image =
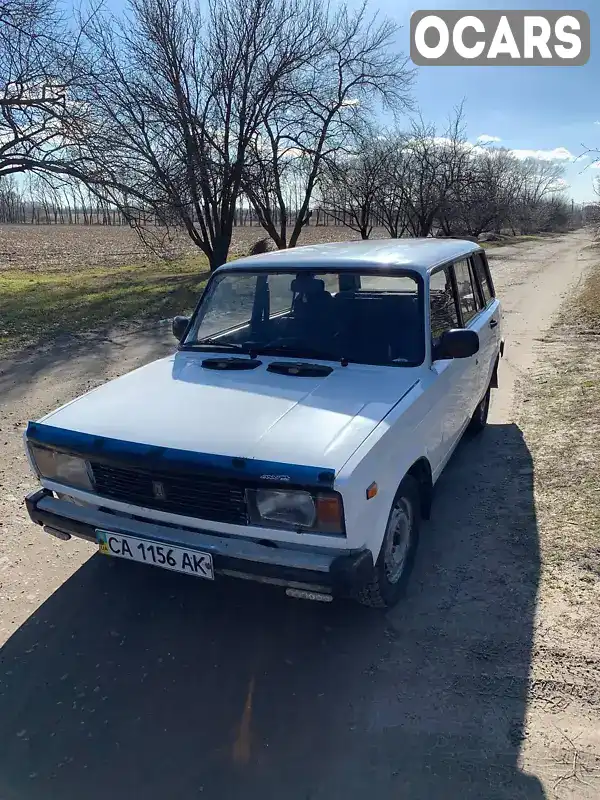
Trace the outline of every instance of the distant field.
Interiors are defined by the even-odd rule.
[[[149,262],[159,260],[159,254],[178,261],[183,258],[196,258],[201,265],[203,257],[183,233],[171,241],[162,238],[158,230],[153,238],[157,249],[156,253],[144,245],[134,231],[127,227],[58,225],[41,226],[21,225],[0,225],[0,272],[8,270],[41,270],[45,271],[78,269],[84,266],[120,266],[142,261]],[[299,244],[350,240],[360,238],[346,227],[320,227],[306,227]],[[266,235],[261,228],[253,226],[235,229],[231,255],[237,257],[246,254],[253,243]],[[383,228],[373,230],[372,238],[383,238],[387,235]]]

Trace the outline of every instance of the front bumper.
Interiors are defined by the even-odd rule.
[[[300,544],[295,548],[260,543],[254,540],[218,535],[193,529],[157,523],[142,518],[125,516],[105,509],[79,505],[57,498],[48,489],[42,488],[26,496],[25,502],[30,518],[53,534],[62,534],[61,538],[76,537],[97,543],[96,529],[102,529],[212,554],[215,572],[274,584],[296,589],[349,597],[371,580],[374,568],[372,553],[367,550],[339,550],[306,548]]]

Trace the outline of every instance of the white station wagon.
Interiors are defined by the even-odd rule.
[[[316,245],[245,258],[223,266],[212,275],[192,317],[175,317],[172,330],[180,343],[175,353],[109,382],[29,425],[25,437],[28,455],[42,487],[25,499],[31,519],[62,540],[77,536],[98,544],[101,553],[211,579],[225,574],[284,586],[289,595],[319,600],[350,595],[371,606],[390,607],[398,600],[414,559],[420,520],[429,516],[434,485],[465,430],[483,429],[503,347],[500,313],[484,251],[472,242],[429,238]]]

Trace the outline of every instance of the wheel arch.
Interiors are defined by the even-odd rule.
[[[420,507],[421,515],[423,519],[429,519],[431,511],[433,492],[433,483],[431,466],[427,458],[423,456],[413,463],[406,474],[411,476],[418,482],[420,493]]]
[[[498,380],[498,372],[500,357],[500,353],[496,358],[492,373],[490,384],[489,383],[490,388],[498,388],[499,385]]]

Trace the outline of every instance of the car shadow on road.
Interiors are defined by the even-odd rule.
[[[437,486],[434,517],[423,529],[419,553],[406,598],[393,612],[382,614],[345,603],[323,605],[288,599],[272,588],[224,579],[212,584],[95,555],[16,632],[0,652],[0,796],[3,800],[100,800],[186,798],[284,798],[288,800],[353,800],[366,797],[423,800],[544,798],[540,782],[519,770],[518,758],[523,738],[540,559],[533,499],[532,459],[516,425],[490,425],[480,438],[462,443]]]

